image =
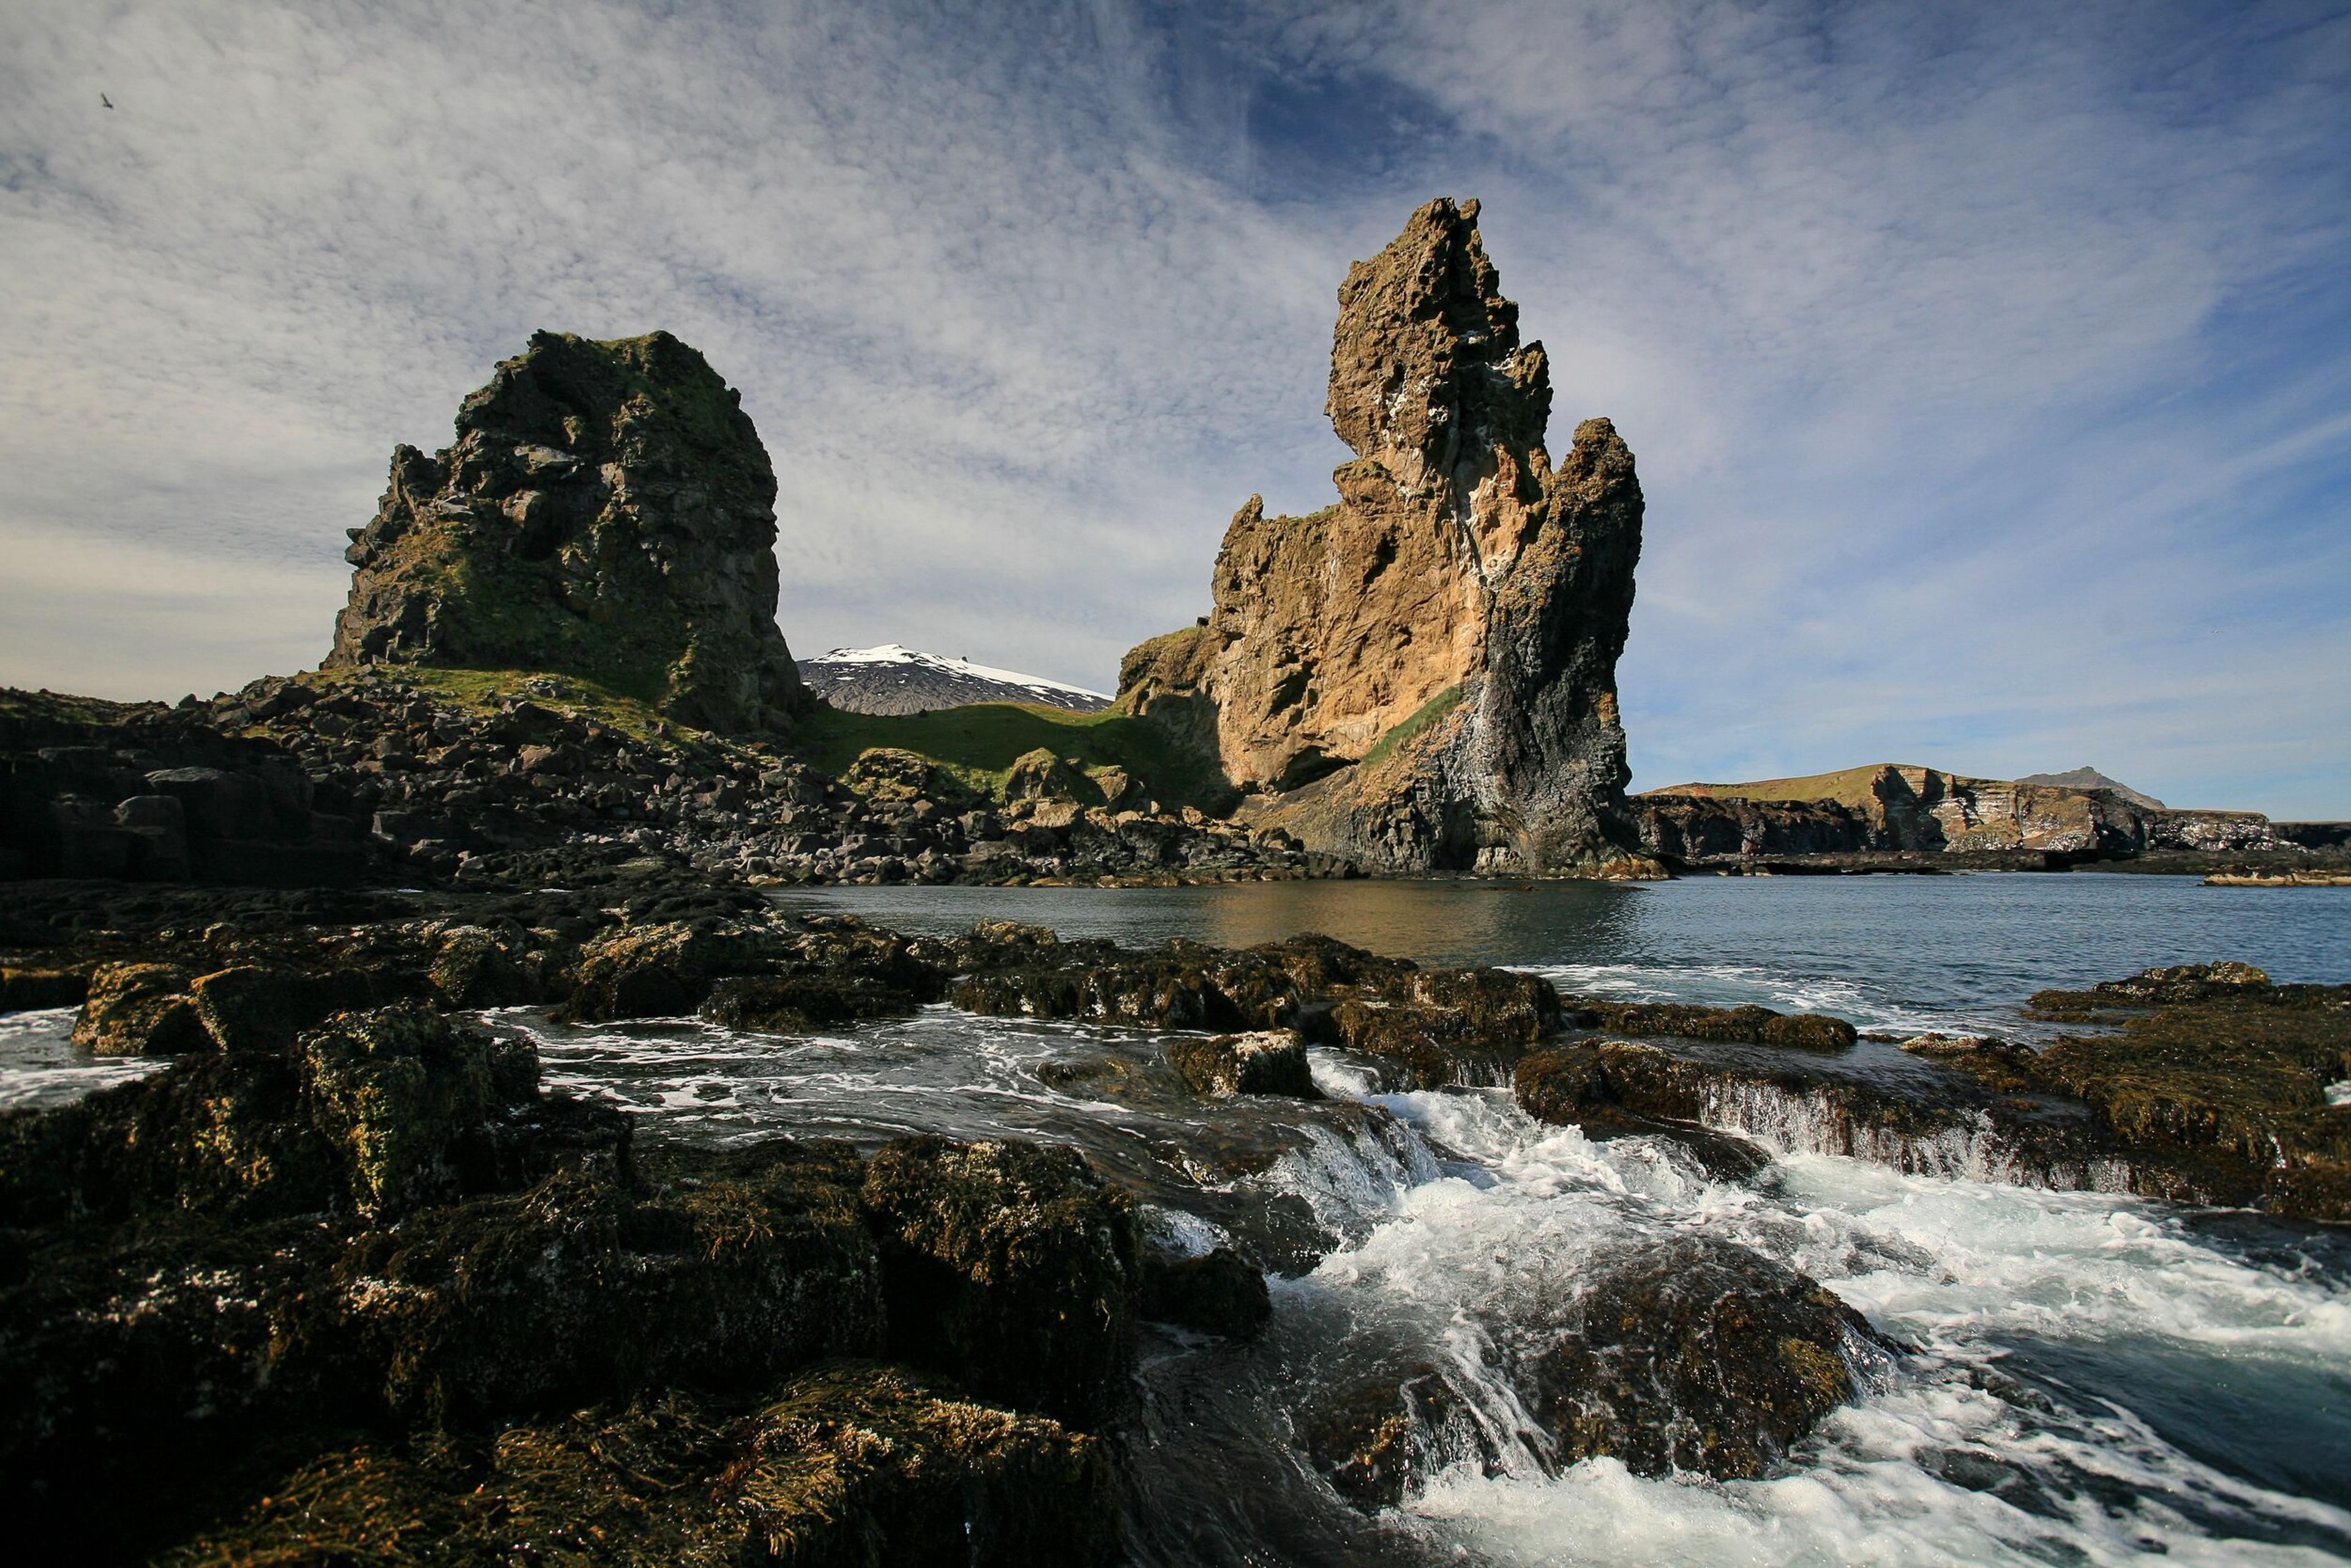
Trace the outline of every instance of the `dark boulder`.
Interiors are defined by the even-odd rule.
[[[883,1333],[878,1258],[858,1207],[858,1162],[844,1150],[774,1142],[719,1162],[655,1161],[644,1191],[591,1172],[559,1172],[527,1192],[432,1210],[358,1241],[338,1267],[341,1291],[370,1364],[383,1367],[385,1406],[413,1421],[467,1427],[615,1397],[662,1385],[750,1386],[826,1355],[876,1354]]]
[[[1580,997],[1571,1003],[1578,1010],[1592,1015],[1598,1027],[1634,1036],[1677,1037],[1725,1042],[1766,1044],[1801,1050],[1835,1051],[1852,1047],[1859,1035],[1846,1020],[1818,1014],[1786,1015],[1752,1004],[1730,1008],[1666,1002],[1624,1002]]]
[[[751,1406],[676,1394],[511,1426],[482,1448],[367,1441],[330,1450],[255,1486],[261,1498],[239,1517],[207,1524],[173,1555],[172,1562],[592,1562],[618,1568],[876,1568],[883,1563],[955,1563],[987,1568],[1094,1568],[1118,1560],[1114,1477],[1102,1443],[1045,1418],[977,1404],[893,1368],[851,1361],[813,1367]]]
[[[1601,1255],[1583,1271],[1569,1332],[1530,1359],[1519,1372],[1531,1411],[1555,1436],[1563,1461],[1614,1456],[1639,1475],[1689,1471],[1725,1479],[1762,1476],[1856,1389],[1848,1348],[1876,1343],[1865,1321],[1813,1281],[1754,1251],[1710,1238],[1683,1237]]]
[[[1196,1093],[1227,1098],[1238,1094],[1276,1094],[1309,1098],[1321,1098],[1312,1082],[1304,1040],[1293,1030],[1273,1030],[1202,1039],[1183,1037],[1167,1042],[1165,1055]]]
[[[363,1009],[388,999],[376,977],[360,969],[304,971],[266,965],[239,965],[194,978],[189,988],[194,1011],[213,1042],[223,1050],[283,1051],[292,1047],[299,1034],[341,1011]]]
[[[870,1223],[882,1239],[891,1354],[954,1375],[978,1393],[1088,1427],[1107,1416],[1119,1396],[1131,1361],[1140,1270],[1140,1243],[1133,1207],[1125,1195],[1104,1186],[1074,1150],[1008,1143],[952,1144],[937,1138],[913,1138],[884,1146],[869,1163],[862,1195]]]
[[[1142,1260],[1140,1312],[1143,1318],[1233,1338],[1245,1338],[1256,1334],[1271,1316],[1270,1297],[1262,1272],[1229,1248],[1220,1247],[1197,1258],[1147,1250]]]
[[[157,963],[116,963],[100,966],[90,977],[86,998],[73,1030],[73,1044],[99,1055],[171,1055],[214,1049],[214,1041],[206,1030],[188,990],[193,977],[183,967]]]

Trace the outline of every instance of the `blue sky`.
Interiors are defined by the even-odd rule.
[[[343,531],[371,515],[392,444],[444,444],[457,400],[538,326],[609,336],[668,327],[739,386],[780,471],[781,624],[797,652],[891,640],[1102,686],[1125,646],[1200,613],[1223,525],[1251,492],[1290,512],[1322,505],[1342,451],[1321,414],[1336,283],[1433,194],[1481,197],[1486,245],[1554,366],[1559,424],[1608,413],[1637,452],[1651,506],[1632,638],[1620,674],[1637,787],[1805,772],[1889,758],[1999,775],[2092,763],[2173,803],[2351,816],[2351,9],[2330,5],[1123,5],[189,3],[14,0],[0,20],[0,683],[166,696],[316,663],[344,591]]]

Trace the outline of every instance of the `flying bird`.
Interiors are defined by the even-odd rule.
[[[111,110],[115,107],[111,102],[110,98],[105,93],[101,92],[101,102],[104,109]]]

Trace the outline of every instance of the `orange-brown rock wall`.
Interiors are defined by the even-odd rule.
[[[1341,289],[1326,413],[1356,456],[1334,473],[1339,502],[1306,517],[1268,517],[1256,497],[1232,520],[1212,573],[1214,608],[1204,628],[1138,648],[1121,676],[1126,706],[1213,745],[1227,778],[1250,796],[1246,813],[1295,832],[1310,846],[1393,870],[1593,871],[1624,860],[1636,842],[1622,794],[1627,773],[1613,672],[1625,638],[1644,507],[1631,452],[1606,420],[1585,421],[1556,472],[1544,443],[1552,395],[1542,347],[1520,341],[1517,306],[1503,297],[1476,228],[1477,203],[1424,205],[1380,256],[1354,265]]]

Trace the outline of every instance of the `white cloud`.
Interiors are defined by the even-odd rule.
[[[1886,755],[1994,771],[2092,761],[2160,794],[2351,814],[2351,695],[2307,672],[2346,665],[2345,352],[2290,340],[2294,311],[2351,323],[2337,271],[2351,215],[2344,89],[2351,30],[2322,7],[1854,9],[1697,4],[1384,5],[1162,13],[1114,3],[1000,5],[960,20],[914,5],[19,2],[0,11],[0,679],[162,695],[314,659],[340,598],[342,530],[366,519],[393,441],[440,445],[457,400],[534,329],[678,332],[742,390],[781,476],[782,624],[798,650],[899,640],[1101,685],[1125,645],[1197,612],[1223,521],[1252,489],[1280,508],[1318,505],[1339,450],[1319,416],[1335,284],[1431,193],[1484,196],[1487,244],[1558,368],[1560,420],[1609,412],[1639,452],[1653,510],[1625,688],[1640,781],[1811,770]],[[1280,131],[1252,117],[1288,96],[1304,105]]]

